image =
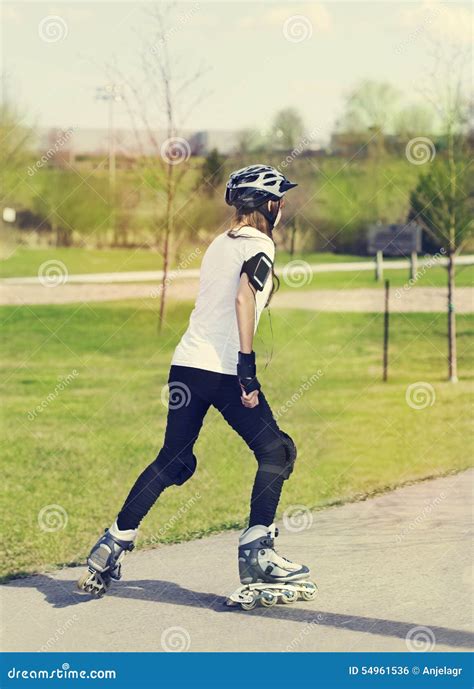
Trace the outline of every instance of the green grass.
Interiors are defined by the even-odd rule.
[[[155,301],[44,307],[3,307],[3,437],[4,539],[3,576],[42,570],[65,563],[83,561],[91,545],[102,529],[110,524],[139,471],[155,457],[162,441],[166,412],[160,399],[173,349],[186,325],[191,305],[172,305],[165,331],[158,337]],[[272,363],[264,372],[265,350],[271,346],[267,317],[263,316],[258,345],[261,382],[282,428],[294,437],[300,453],[294,473],[285,487],[279,513],[298,503],[313,508],[349,500],[410,481],[466,468],[470,461],[472,366],[473,317],[458,315],[459,385],[445,383],[446,365],[445,315],[441,314],[393,314],[389,383],[381,383],[381,317],[373,314],[339,314],[281,311],[273,314],[274,354]],[[244,525],[255,464],[253,456],[215,411],[210,412],[197,445],[198,468],[194,478],[181,488],[170,488],[144,521],[139,546],[190,538],[221,529]],[[435,404],[417,412],[405,403],[406,386],[421,381],[432,384],[436,397]],[[69,516],[65,529],[48,533],[38,527],[38,514],[47,505],[60,505]],[[322,374],[302,395],[301,385],[320,369]],[[57,386],[69,374],[72,381],[59,392]],[[42,412],[33,412],[44,401]],[[278,412],[293,397],[293,402]]]
[[[68,248],[49,247],[45,248],[31,248],[19,246],[7,257],[0,261],[0,277],[31,277],[37,275],[41,265],[47,261],[54,260],[62,261],[70,274],[82,274],[106,272],[151,271],[160,270],[163,266],[163,260],[160,252],[144,249],[90,249],[74,247]],[[290,260],[303,259],[310,263],[352,262],[366,260],[362,257],[327,253],[319,253],[299,254],[290,259],[288,252],[278,252],[277,261],[282,266]],[[192,268],[199,267],[203,254],[198,254],[191,260],[186,262],[186,268]],[[194,248],[190,247],[189,251],[183,250],[183,258],[192,254]],[[178,264],[179,260],[174,262],[174,267]]]
[[[74,247],[68,248],[58,248],[54,247],[42,248],[36,248],[18,247],[10,256],[0,262],[0,273],[2,277],[28,277],[37,275],[40,267],[44,262],[52,260],[62,261],[70,274],[161,270],[163,263],[161,254],[152,250],[138,249],[90,249]]]

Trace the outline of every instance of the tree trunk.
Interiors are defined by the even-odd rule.
[[[163,249],[163,269],[162,288],[160,298],[159,324],[158,329],[160,333],[163,325],[166,297],[166,291],[168,275],[169,257],[169,241],[172,229],[172,216],[174,192],[172,174],[173,176],[173,166],[168,162],[167,173],[167,201],[165,227],[165,233]]]
[[[448,258],[448,357],[449,381],[454,383],[458,382],[457,371],[456,329],[456,321],[454,303],[455,275],[454,257],[451,251]]]
[[[456,199],[457,195],[456,174],[456,168],[454,154],[454,134],[452,124],[450,121],[448,132],[448,161],[450,173],[450,194],[449,241],[448,270],[448,357],[449,381],[454,383],[458,382],[457,371],[456,326],[454,300],[455,278],[455,271],[454,258],[456,247]]]
[[[295,252],[295,245],[296,235],[298,227],[298,222],[295,218],[294,220],[291,229],[290,250],[290,256],[293,257]]]

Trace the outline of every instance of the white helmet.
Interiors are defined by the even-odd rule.
[[[280,200],[289,189],[293,188],[298,185],[291,182],[280,172],[275,167],[257,164],[245,167],[232,173],[227,183],[225,199],[227,204],[238,208],[243,207],[251,209],[256,209],[268,200]]]

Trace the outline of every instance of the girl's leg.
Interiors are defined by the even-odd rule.
[[[222,376],[222,382],[213,401],[226,420],[243,439],[254,453],[258,463],[258,467],[252,491],[249,527],[256,525],[270,526],[274,520],[284,481],[291,473],[296,455],[296,449],[291,438],[280,430],[274,418],[269,405],[262,391],[259,394],[259,404],[252,409],[245,408],[240,401],[241,392],[236,376]]]
[[[170,399],[164,444],[157,457],[140,475],[131,490],[117,518],[117,525],[120,530],[136,529],[164,489],[171,485],[180,485],[191,477],[196,467],[196,459],[193,453],[193,447],[198,437],[206,413],[210,405],[197,391],[196,378],[201,373],[190,368],[172,366],[169,379]]]

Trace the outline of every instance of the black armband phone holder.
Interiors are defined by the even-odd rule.
[[[262,291],[269,275],[272,271],[273,263],[264,252],[260,252],[243,263],[240,275],[245,274],[247,275],[250,283],[257,291]]]

